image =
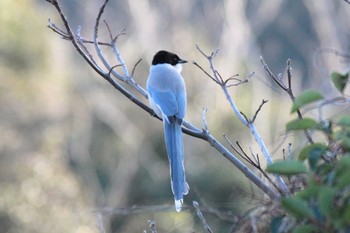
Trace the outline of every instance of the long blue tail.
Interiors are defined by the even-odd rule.
[[[184,156],[182,135],[181,126],[181,122],[178,118],[174,118],[170,121],[164,120],[164,129],[166,146],[170,165],[171,185],[174,196],[175,202],[175,206],[178,213],[181,209],[181,207],[183,200],[183,195],[186,195],[188,193],[189,187],[186,181],[184,165]]]

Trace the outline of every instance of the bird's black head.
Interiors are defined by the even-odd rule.
[[[187,61],[180,58],[179,57],[179,56],[173,53],[167,51],[161,50],[156,53],[153,58],[152,65],[163,64],[170,64],[174,66],[178,64],[184,63],[188,62]]]

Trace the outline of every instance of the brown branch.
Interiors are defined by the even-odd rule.
[[[73,38],[69,33],[65,32],[61,29],[53,22],[52,23],[51,19],[48,19],[49,23],[49,25],[47,27],[54,31],[56,33],[60,35],[62,39],[69,40],[70,42]],[[91,40],[86,39],[80,36],[79,35],[79,40],[83,43],[92,44],[95,43]],[[99,40],[98,45],[109,46],[110,48],[111,44],[106,42],[101,42]]]
[[[293,102],[295,101],[295,97],[293,93],[291,81],[292,79],[292,74],[291,61],[289,58],[287,61],[287,67],[286,67],[288,83],[288,87],[287,88],[283,82],[282,78],[276,78],[276,77],[272,72],[268,66],[265,62],[262,56],[261,55],[260,60],[265,70],[275,83],[283,90],[287,93],[292,101]],[[309,131],[308,130],[304,130],[304,133],[306,137],[310,144],[312,144],[314,143]],[[297,113],[299,119],[303,119],[303,117],[300,110],[298,108]]]
[[[268,100],[264,100],[263,98],[262,102],[257,110],[254,115],[251,121],[252,122],[254,122],[258,114],[262,108],[262,106],[268,102]]]
[[[257,154],[256,158],[252,153],[252,155],[255,161],[252,160],[246,153],[238,141],[236,141],[237,146],[239,147],[239,150],[235,147],[229,138],[224,134],[224,137],[229,144],[232,149],[243,159],[250,164],[260,171],[263,176],[268,180],[279,193],[283,194],[283,192],[276,184],[271,178],[264,170],[261,166],[259,157]]]
[[[205,70],[196,62],[194,61],[191,63],[193,64],[203,71],[206,75],[216,83],[220,85],[222,84],[219,82]]]
[[[135,64],[133,68],[131,73],[131,77],[135,76],[134,75],[134,71],[135,72],[137,66],[141,63],[142,59],[140,58]]]

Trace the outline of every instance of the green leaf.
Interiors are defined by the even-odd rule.
[[[345,208],[345,210],[343,212],[342,218],[345,225],[349,225],[350,223],[350,208],[348,204]]]
[[[350,174],[350,156],[343,156],[338,162],[336,168],[336,187],[342,189],[340,188],[344,188],[346,186],[350,185],[350,178],[349,180]]]
[[[307,172],[307,168],[302,162],[294,160],[289,160],[287,161],[281,161],[275,162],[267,166],[266,171],[270,173],[273,173],[283,175],[294,175],[298,174],[305,173]]]
[[[315,120],[309,118],[305,118],[303,119],[299,119],[293,120],[288,123],[287,124],[286,129],[287,127],[287,131],[294,130],[298,130],[313,129],[318,128],[319,125],[318,124]]]
[[[302,200],[298,198],[292,197],[282,198],[282,205],[289,214],[299,219],[306,218],[310,219],[313,218],[312,210],[311,209],[308,205],[307,202]]]
[[[349,76],[349,72],[345,73],[346,74],[342,74],[335,72],[334,71],[331,75],[332,81],[336,88],[337,88],[342,94],[346,86]]]
[[[343,116],[345,117],[341,117],[338,121],[337,124],[341,126],[350,127],[350,116]]]
[[[344,170],[346,171],[344,171],[340,174],[339,175],[336,180],[337,184],[336,183],[336,187],[341,189],[349,185],[350,185],[350,170]],[[350,169],[350,167],[348,168]]]
[[[326,216],[330,216],[331,214],[332,209],[334,208],[333,204],[333,200],[336,194],[336,190],[335,189],[328,186],[324,186],[319,190],[318,199],[319,205],[319,209],[322,214]]]
[[[318,193],[320,189],[320,185],[315,184],[311,184],[309,185],[304,189],[296,194],[296,198],[297,197],[304,199],[307,199],[318,196]]]
[[[298,157],[299,160],[303,161],[309,157],[309,155],[315,153],[319,153],[321,156],[327,148],[328,147],[323,144],[319,143],[316,143],[309,145],[303,148],[300,153]]]
[[[318,163],[318,161],[319,161],[321,157],[324,152],[324,150],[323,149],[315,148],[311,150],[310,150],[308,154],[308,160],[310,168],[314,171],[316,171]]]
[[[291,113],[295,112],[296,111],[301,107],[324,98],[322,94],[320,92],[312,90],[309,90],[305,91],[295,98],[291,109]]]
[[[295,227],[292,232],[293,233],[314,233],[319,232],[319,230],[316,226],[309,224],[308,225],[304,225]]]
[[[340,138],[341,144],[346,150],[350,150],[350,138],[347,134],[346,136],[344,135]]]

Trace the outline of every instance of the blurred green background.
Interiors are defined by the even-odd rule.
[[[0,0],[0,231],[12,233],[23,232],[67,232],[86,233],[99,232],[97,215],[94,211],[105,207],[126,208],[133,206],[160,206],[174,203],[170,185],[168,164],[163,139],[162,124],[134,105],[93,72],[77,53],[71,43],[62,39],[48,28],[48,18],[62,27],[60,19],[54,8],[44,0]],[[164,1],[159,0],[121,1],[110,1],[103,16],[116,34],[125,28],[127,34],[118,40],[119,49],[130,70],[139,59],[144,59],[135,72],[135,80],[144,87],[153,53],[161,49],[172,51],[190,61],[195,60],[205,68],[209,66],[195,47],[196,43],[208,53],[219,47],[220,52],[215,61],[216,67],[224,78],[237,73],[243,78],[255,70],[255,75],[248,84],[229,89],[239,108],[248,116],[252,116],[263,98],[269,100],[257,118],[256,125],[275,159],[281,158],[283,149],[290,141],[295,151],[304,141],[285,136],[285,123],[294,116],[289,116],[290,100],[267,78],[258,58],[262,54],[274,73],[284,72],[287,58],[291,58],[294,75],[293,83],[295,94],[306,88],[320,89],[328,98],[337,93],[329,80],[329,73],[333,70],[343,71],[349,67],[349,61],[331,54],[317,53],[318,48],[332,48],[345,52],[349,52],[350,6],[343,1],[315,0],[286,1],[282,0],[261,1],[201,0],[188,1],[184,0]],[[241,214],[261,201],[263,195],[222,156],[205,142],[185,135],[185,165],[191,193],[183,201],[190,206],[193,200],[232,214]],[[233,141],[239,141],[247,151],[260,152],[249,132],[234,116],[219,87],[190,62],[183,69],[188,91],[188,112],[185,119],[202,128],[201,115],[203,106],[208,108],[207,119],[210,132],[227,146],[221,134],[226,134]],[[172,212],[146,211],[141,214],[124,215],[107,214],[102,217],[107,232],[141,232],[148,228],[147,219],[155,219],[159,232],[204,232],[194,211]],[[61,0],[61,4],[75,31],[81,25],[81,35],[91,40],[95,18],[102,0],[75,1]],[[215,232],[227,232],[234,224],[209,214],[207,220]],[[101,39],[108,39],[107,29],[102,25],[100,31]],[[117,64],[116,59],[109,52],[110,64]],[[334,109],[325,114],[332,116]],[[341,114],[350,114],[348,110]]]

